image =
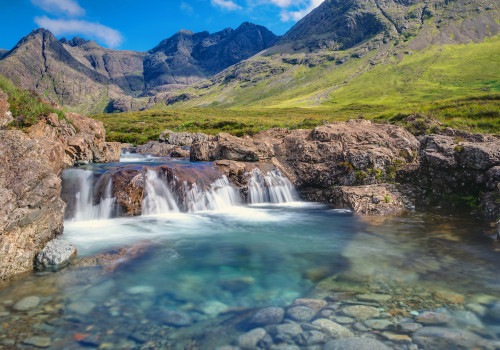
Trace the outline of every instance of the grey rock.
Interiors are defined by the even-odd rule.
[[[361,294],[356,296],[356,298],[359,300],[372,302],[383,303],[388,301],[392,298],[391,295],[385,294]]]
[[[382,319],[370,319],[363,322],[368,327],[372,329],[378,330],[382,330],[387,329],[391,324],[392,326],[392,322]]]
[[[422,328],[423,327],[421,324],[417,323],[402,323],[400,324],[393,324],[388,326],[388,329],[394,331],[401,333],[412,333]]]
[[[456,329],[440,327],[424,327],[414,333],[413,337],[413,341],[423,348],[426,349],[438,349],[442,350],[455,349],[468,349],[485,345],[485,340],[473,333],[463,329]]]
[[[380,313],[376,308],[369,306],[359,305],[355,305],[353,306],[349,306],[342,309],[341,310],[342,313],[347,316],[356,318],[357,319],[365,319],[377,317],[381,314]]]
[[[255,349],[259,341],[265,337],[267,333],[265,329],[261,328],[256,328],[242,335],[238,338],[238,342],[239,346],[243,349]]]
[[[496,320],[500,320],[500,301],[497,301],[490,307],[488,311],[488,315]]]
[[[354,336],[352,332],[348,329],[343,326],[336,323],[330,320],[326,319],[316,319],[312,324],[321,328],[323,333],[325,333],[328,337],[337,339],[340,338],[348,338]]]
[[[40,301],[40,298],[36,296],[30,296],[25,298],[24,298],[19,301],[15,304],[14,303],[13,309],[17,311],[27,311],[35,308],[39,305]]]
[[[159,137],[159,141],[172,145],[183,146],[189,146],[193,144],[193,143],[209,141],[209,140],[214,137],[203,133],[174,132],[167,129],[162,132]]]
[[[277,324],[281,323],[284,317],[285,311],[284,309],[276,307],[270,307],[259,310],[257,313],[256,312],[250,320],[250,323],[257,326],[265,326],[273,324]]]
[[[286,323],[288,324],[283,324],[270,326],[266,327],[267,330],[271,335],[276,342],[294,343],[293,338],[299,334],[303,332],[303,330],[299,324],[293,323]]]
[[[446,324],[452,321],[453,319],[452,317],[448,315],[443,313],[433,312],[427,311],[429,312],[424,312],[420,314],[420,315],[416,317],[416,321],[423,324],[434,325],[439,325]]]
[[[300,306],[294,306],[288,309],[286,313],[287,317],[298,322],[307,322],[311,320],[316,314],[316,311],[306,306],[298,305]]]
[[[96,305],[95,303],[90,301],[81,300],[70,304],[67,308],[68,311],[76,313],[82,315],[86,315],[93,311]]]
[[[33,337],[27,338],[22,341],[23,344],[39,348],[47,348],[51,346],[52,342],[50,338],[48,337],[42,337],[36,336],[38,337]]]
[[[377,340],[370,338],[361,338],[357,338],[330,340],[324,345],[323,350],[390,350],[390,348],[383,343]]]
[[[325,300],[319,299],[313,299],[301,298],[303,299],[299,299],[295,300],[292,306],[300,306],[298,305],[306,306],[316,311],[317,312],[326,307],[328,304]]]
[[[355,320],[353,318],[345,316],[334,316],[332,320],[340,324],[351,324],[355,322]]]
[[[311,330],[313,331],[309,331],[303,332],[296,336],[294,340],[299,345],[304,346],[308,346],[321,344],[325,343],[325,342],[327,338],[322,332]]]
[[[167,325],[175,327],[185,327],[189,326],[194,322],[191,316],[185,312],[169,310],[161,310],[152,313],[153,318],[157,319]]]
[[[369,330],[369,328],[365,326],[362,322],[357,322],[353,324],[352,328],[355,330],[362,332],[368,332]]]
[[[66,240],[62,238],[57,238],[48,242],[43,249],[37,256],[36,259],[35,266],[37,270],[47,270],[56,271],[61,269],[66,266],[76,257],[77,253],[77,248],[72,244]]]
[[[471,303],[466,305],[466,309],[481,317],[485,316],[488,311],[486,307],[480,304],[476,303]]]

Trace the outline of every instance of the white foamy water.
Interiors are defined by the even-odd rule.
[[[290,181],[277,170],[270,171],[265,175],[257,168],[252,171],[248,186],[249,199],[249,203],[253,204],[268,203],[288,203],[297,201],[298,199],[294,186]]]
[[[159,178],[157,173],[153,170],[149,169],[146,172],[145,188],[142,206],[142,215],[157,215],[169,213],[175,213],[179,212],[179,208],[167,182],[163,179]]]
[[[238,190],[233,187],[226,176],[224,176],[217,180],[207,188],[202,188],[195,183],[190,185],[186,182],[184,182],[182,187],[184,194],[185,209],[186,208],[188,212],[195,212],[221,210],[227,210],[241,204],[242,200]]]

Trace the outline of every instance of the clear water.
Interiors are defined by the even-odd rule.
[[[173,349],[210,349],[233,342],[242,331],[238,326],[239,318],[258,307],[290,305],[296,298],[317,294],[316,286],[322,279],[334,275],[341,281],[356,284],[368,291],[419,293],[441,289],[452,289],[468,296],[478,293],[499,294],[497,242],[488,236],[488,227],[472,216],[454,216],[425,213],[383,218],[358,216],[344,210],[336,210],[320,204],[291,201],[284,203],[264,203],[249,205],[240,202],[212,209],[183,211],[168,205],[150,215],[125,218],[69,220],[65,223],[65,237],[76,245],[80,256],[88,256],[114,248],[140,246],[145,247],[140,254],[106,267],[69,268],[56,273],[31,275],[12,284],[0,291],[0,325],[7,324],[0,333],[0,339],[13,339],[17,344],[30,335],[50,336],[53,349],[77,349],[84,346],[75,341],[79,334],[89,334],[110,348],[141,348],[142,344],[130,336],[138,332],[158,348]],[[193,325],[185,328],[167,327],[155,318],[155,312],[166,309],[186,312],[194,321]],[[32,312],[18,313],[11,310],[10,304],[32,294],[42,298],[41,307]],[[113,164],[94,168],[99,172],[122,164]]]

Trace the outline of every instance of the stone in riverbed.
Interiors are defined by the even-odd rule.
[[[494,303],[488,311],[488,315],[493,318],[497,320],[500,320],[500,301],[498,301]]]
[[[306,306],[298,305],[299,306],[294,306],[288,309],[286,313],[287,318],[289,318],[295,321],[300,322],[307,322],[311,320],[316,314],[316,311]]]
[[[233,292],[239,292],[244,290],[250,287],[254,284],[255,284],[255,280],[253,277],[249,276],[245,276],[243,277],[239,277],[233,278],[226,280],[220,282],[220,286],[224,289]]]
[[[266,329],[276,342],[278,343],[280,342],[293,343],[293,338],[303,332],[303,330],[299,324],[293,323],[285,323],[287,324],[274,325],[266,327]]]
[[[388,331],[382,333],[382,336],[387,339],[394,342],[405,343],[411,343],[412,341],[412,339],[407,335],[403,334],[399,334]]]
[[[452,321],[452,317],[446,314],[427,311],[429,312],[424,312],[420,314],[420,315],[416,317],[416,321],[423,324],[438,325],[446,324]]]
[[[79,301],[72,303],[67,307],[68,311],[76,313],[82,315],[86,315],[90,313],[95,308],[96,304],[92,302],[88,301]]]
[[[161,311],[156,311],[151,314],[151,317],[160,321],[167,325],[175,327],[185,327],[189,326],[194,322],[191,316],[185,312],[169,310],[159,310]]]
[[[417,323],[410,322],[410,323],[393,324],[388,327],[389,330],[398,332],[403,333],[412,333],[418,330],[423,327],[421,324]]]
[[[348,329],[330,320],[326,319],[316,319],[312,324],[321,328],[322,332],[326,334],[328,337],[337,339],[340,338],[349,338],[355,335]]]
[[[473,333],[466,330],[440,327],[424,327],[413,334],[413,341],[421,347],[425,349],[471,349],[477,347],[481,347],[487,344],[485,340]]]
[[[340,324],[351,324],[355,322],[356,321],[352,318],[345,316],[335,316],[334,318],[333,316],[333,321],[334,321]]]
[[[361,294],[356,296],[357,299],[363,301],[372,302],[383,303],[389,301],[392,297],[391,295],[385,294]]]
[[[39,305],[40,301],[40,298],[36,296],[30,296],[25,298],[24,298],[19,301],[15,304],[14,303],[13,309],[17,311],[27,311],[35,308]]]
[[[312,330],[314,331],[309,331],[303,332],[296,336],[294,339],[296,343],[302,346],[309,346],[321,344],[324,344],[327,339],[325,335],[321,332]]]
[[[302,298],[304,299],[298,299],[294,301],[293,306],[300,306],[298,305],[306,306],[318,312],[323,308],[327,306],[328,304],[325,300],[317,299],[308,299]]]
[[[465,300],[464,296],[460,294],[452,292],[446,291],[438,291],[433,293],[433,296],[437,301],[445,303],[463,303]]]
[[[384,319],[370,319],[365,321],[364,322],[365,326],[366,326],[372,329],[379,330],[383,330],[387,328],[391,325],[392,325],[392,322],[389,321]]]
[[[259,341],[265,337],[267,333],[265,329],[261,328],[256,328],[244,334],[239,337],[238,342],[239,346],[243,349],[248,349],[248,350],[256,348]]]
[[[352,306],[345,307],[340,311],[345,315],[351,317],[353,317],[359,319],[365,319],[378,317],[380,316],[380,312],[375,308],[370,306],[359,305],[356,305]]]
[[[77,254],[77,250],[75,246],[66,240],[62,238],[56,238],[47,243],[41,252],[37,255],[35,263],[35,268],[40,271],[46,270],[53,271],[57,271],[63,268],[69,264],[71,260],[75,258]]]
[[[36,336],[38,337],[34,337],[23,339],[22,343],[26,345],[35,347],[40,348],[47,348],[51,346],[52,344],[51,339],[48,337],[40,337]]]
[[[384,344],[377,340],[370,338],[361,338],[356,338],[331,340],[324,345],[323,350],[390,350],[390,348]]]
[[[488,311],[486,307],[480,304],[475,303],[471,303],[466,305],[466,309],[481,317],[485,316],[487,312]]]
[[[260,310],[256,313],[253,316],[250,320],[250,324],[257,326],[265,326],[273,324],[278,324],[282,322],[285,313],[284,309],[276,307],[269,307]]]

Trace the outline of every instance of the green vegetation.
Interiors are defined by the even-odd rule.
[[[8,101],[10,105],[10,110],[14,116],[14,120],[10,125],[17,128],[25,128],[37,123],[41,117],[45,116],[51,113],[56,113],[60,119],[64,119],[64,112],[49,105],[43,102],[41,98],[34,92],[28,91],[17,87],[10,81],[2,76],[0,76],[0,89],[8,95],[9,97]]]
[[[390,203],[391,201],[389,196],[387,194],[386,196],[385,194],[384,199],[386,203]]]

